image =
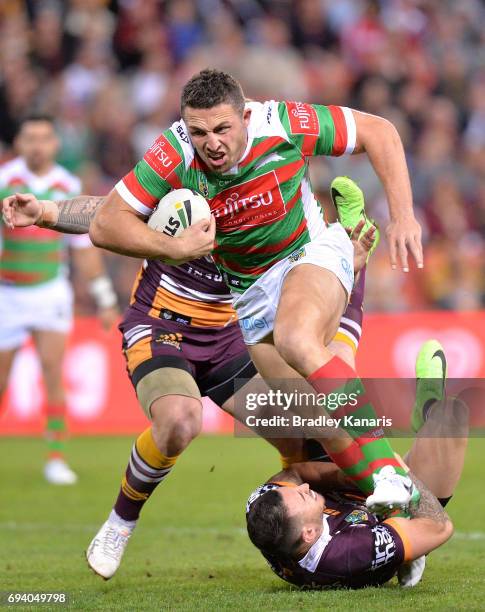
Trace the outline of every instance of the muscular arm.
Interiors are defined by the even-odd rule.
[[[443,544],[450,538],[453,532],[452,522],[433,493],[414,474],[408,473],[418,488],[421,496],[418,507],[411,512],[411,519],[399,518],[393,518],[385,521],[397,530],[410,549],[410,559],[416,559],[429,553]]]
[[[120,254],[136,257],[159,259],[169,259],[173,263],[180,263],[201,257],[209,254],[213,248],[215,233],[215,220],[212,216],[211,221],[200,221],[189,227],[178,237],[170,237],[147,226],[138,213],[113,189],[102,206],[98,208],[90,227],[90,237],[95,245]]]
[[[160,258],[169,256],[173,246],[173,238],[167,236],[148,227],[141,217],[130,205],[126,203],[116,190],[112,190],[106,199],[103,206],[97,209],[89,230],[91,239],[95,245],[125,255],[147,258]]]
[[[412,510],[411,515],[412,518],[423,518],[430,519],[438,523],[443,524],[450,520],[449,517],[435,495],[428,489],[424,483],[420,480],[410,471],[409,475],[415,484],[419,491],[421,496],[419,504],[416,509]]]
[[[356,142],[355,153],[366,152],[375,171],[382,183],[387,197],[391,221],[386,231],[389,242],[391,259],[391,265],[396,268],[398,257],[404,270],[408,271],[407,248],[413,254],[419,268],[423,266],[423,258],[421,242],[421,229],[414,216],[412,194],[408,170],[401,138],[393,124],[383,118],[353,110],[353,114],[356,124]]]
[[[215,218],[200,221],[187,228],[178,237],[171,237],[150,228],[136,211],[123,200],[115,189],[106,197],[81,196],[68,200],[59,201],[39,200],[31,193],[15,194],[4,199],[2,203],[3,219],[8,227],[26,227],[34,224],[66,233],[89,233],[94,244],[118,253],[135,257],[165,260],[174,265],[209,255],[214,246],[215,230]]]
[[[39,226],[54,229],[59,232],[77,234],[89,233],[90,225],[98,208],[105,202],[105,196],[86,196],[82,195],[69,200],[51,201],[43,201],[44,204],[42,216],[38,223]]]

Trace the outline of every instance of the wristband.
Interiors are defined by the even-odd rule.
[[[97,277],[89,283],[89,292],[95,301],[98,309],[100,310],[113,307],[117,305],[117,297],[110,279],[105,274]]]

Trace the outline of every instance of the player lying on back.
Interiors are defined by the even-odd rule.
[[[461,475],[466,449],[468,425],[467,408],[461,400],[455,398],[433,402],[423,401],[414,408],[413,423],[423,424],[405,460],[411,471],[411,476],[421,495],[418,505],[410,508],[410,518],[397,517],[381,518],[369,511],[356,488],[334,464],[310,462],[295,464],[271,478],[250,496],[247,506],[247,526],[250,539],[260,550],[275,573],[288,582],[306,588],[358,588],[381,585],[397,574],[401,586],[413,586],[420,580],[424,567],[424,556],[443,544],[451,537],[453,530],[452,522],[443,508],[451,497]],[[431,340],[421,348],[418,360],[428,360],[428,367],[436,358],[434,348],[442,350],[437,342]],[[423,393],[419,386],[429,387],[432,381],[418,381],[418,395]],[[450,425],[454,433],[450,437]]]

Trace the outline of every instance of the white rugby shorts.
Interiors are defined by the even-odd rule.
[[[353,286],[354,280],[353,257],[354,251],[353,246],[346,232],[339,222],[328,226],[318,239],[308,243],[274,265],[267,271],[249,288],[235,299],[233,305],[237,312],[239,322],[245,343],[249,345],[257,344],[273,330],[274,322],[284,280],[289,271],[300,264],[313,264],[328,270],[335,274],[345,290],[349,299]]]
[[[9,350],[21,347],[32,330],[51,331],[63,333],[68,333],[72,327],[73,309],[73,293],[68,280],[62,277],[39,285],[26,287],[17,287],[0,284],[0,350]]]

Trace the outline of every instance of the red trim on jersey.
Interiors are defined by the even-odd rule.
[[[251,148],[247,156],[239,165],[241,168],[246,166],[256,158],[263,155],[284,142],[286,141],[281,137],[277,136],[265,138],[263,140]]]
[[[207,173],[211,172],[210,171],[208,167],[195,150],[194,157],[191,162],[190,167],[193,169]]]
[[[305,161],[301,158],[296,161],[286,165],[278,167],[274,170],[278,181],[280,185],[285,182],[295,177],[298,171],[305,165]]]
[[[182,182],[180,178],[177,173],[173,172],[169,177],[165,179],[170,185],[173,189],[178,189],[183,187]]]
[[[314,156],[315,148],[319,139],[319,136],[307,135],[303,137],[303,142],[301,147],[301,151],[304,156]]]
[[[59,182],[53,184],[50,188],[50,190],[55,190],[62,191],[67,194],[68,192],[69,194],[70,190],[68,186],[66,184],[59,181]]]
[[[296,194],[287,202],[286,207],[286,212],[288,213],[295,205],[299,200],[301,197],[301,185],[299,185]]]
[[[26,186],[26,182],[20,177],[16,177],[14,176],[9,180],[7,184],[9,187],[18,186]]]
[[[16,227],[13,229],[4,226],[3,231],[4,240],[10,240],[18,242],[25,241],[45,242],[52,241],[62,242],[62,237],[60,233],[48,228],[41,228],[37,226],[20,227]]]
[[[148,192],[140,183],[136,176],[135,172],[133,170],[123,177],[123,182],[132,195],[149,208],[154,209],[158,201],[158,199]]]
[[[334,123],[335,129],[334,141],[331,153],[332,156],[339,156],[345,153],[348,141],[348,135],[345,117],[341,107],[330,105],[328,107]]]
[[[293,233],[285,239],[285,240],[274,245],[270,245],[266,247],[251,246],[229,247],[221,247],[225,253],[246,254],[273,254],[281,251],[294,241],[298,239],[306,229],[307,225],[305,217]]]
[[[261,274],[265,272],[277,262],[273,261],[261,266],[255,267],[247,267],[240,265],[235,261],[229,257],[227,258],[214,253],[214,259],[227,267],[236,273],[255,275]],[[290,238],[282,242],[278,243],[277,248],[273,247],[266,250],[258,251],[264,255],[265,253],[272,254],[277,253],[287,246],[292,242]],[[306,228],[306,220],[304,219],[296,230],[298,233],[297,238]],[[226,261],[230,262],[228,266]]]
[[[232,271],[250,275],[261,275],[273,266],[277,261],[273,261],[262,266],[256,267],[244,267],[239,265],[234,261],[230,259],[230,265],[226,265],[226,259],[223,257],[217,256],[217,254],[213,254],[215,260],[223,265],[227,267]]]
[[[32,272],[16,271],[0,270],[0,279],[5,280],[11,282],[23,283],[28,284],[39,282],[44,280],[46,278],[42,272]]]

